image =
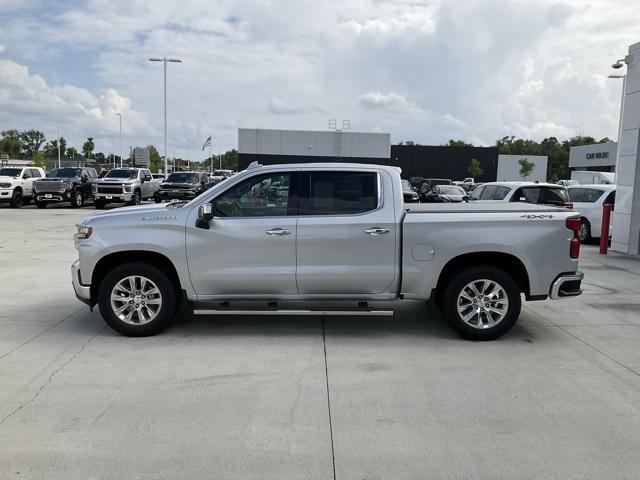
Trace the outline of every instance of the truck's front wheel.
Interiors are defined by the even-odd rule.
[[[512,277],[502,270],[489,266],[476,266],[463,271],[453,277],[446,288],[443,299],[443,309],[448,323],[454,330],[467,339],[476,340],[490,340],[500,337],[511,329],[520,315],[521,303],[520,289]]]
[[[154,335],[165,329],[173,318],[176,308],[176,289],[168,277],[160,270],[148,264],[136,262],[120,265],[108,273],[100,285],[98,295],[98,302],[101,315],[108,325],[116,331],[126,336],[137,337]]]

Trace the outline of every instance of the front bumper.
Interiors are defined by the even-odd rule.
[[[64,192],[36,192],[35,196],[37,201],[42,202],[65,202],[70,201],[71,197],[71,191],[66,191]]]
[[[198,193],[194,191],[176,189],[174,190],[158,190],[155,195],[158,199],[162,200],[183,199],[190,200],[198,196]]]
[[[85,285],[81,283],[80,270],[80,261],[76,260],[71,266],[71,270],[72,282],[76,297],[81,301],[91,307],[92,305],[91,298],[90,285]]]
[[[551,286],[549,297],[552,299],[557,299],[577,296],[582,293],[581,287],[581,283],[584,277],[582,272],[579,271],[574,273],[567,273],[559,275],[554,281]]]
[[[0,188],[0,202],[3,201],[7,201],[11,200],[13,193],[13,188]]]
[[[134,195],[133,193],[94,193],[94,200],[102,200],[106,202],[128,202],[132,200]]]

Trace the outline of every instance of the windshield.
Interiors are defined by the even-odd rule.
[[[60,169],[55,169],[50,172],[46,177],[78,177],[81,173],[81,169],[71,168],[58,168]]]
[[[441,194],[450,195],[466,195],[466,193],[461,187],[457,186],[440,185],[436,187],[437,193]]]
[[[133,169],[113,169],[106,174],[104,178],[119,178],[132,179],[137,178],[137,171]]]
[[[228,176],[229,174],[229,172],[222,170],[214,170],[212,176]]]
[[[4,168],[0,169],[0,176],[19,176],[21,171],[21,168]]]
[[[168,182],[185,183],[194,183],[198,181],[199,175],[200,174],[194,173],[179,172],[181,173],[174,173],[170,174],[167,180]]]

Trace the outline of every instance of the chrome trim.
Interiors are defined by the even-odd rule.
[[[91,306],[91,300],[90,285],[84,285],[81,283],[80,272],[80,263],[78,259],[71,264],[71,270],[72,282],[76,297],[81,301]]]
[[[317,310],[295,309],[270,310],[248,309],[243,310],[221,309],[203,309],[203,310],[193,310],[194,315],[280,315],[302,315],[306,316],[313,315],[340,316],[394,316],[394,310],[369,310],[365,311],[349,310]]]
[[[581,272],[577,272],[574,274],[565,274],[561,275],[552,283],[550,291],[550,298],[553,299],[566,298],[580,295],[582,293],[582,289],[578,293],[566,295],[560,295],[560,291],[563,284],[570,281],[579,281],[581,282],[584,278],[584,274]]]

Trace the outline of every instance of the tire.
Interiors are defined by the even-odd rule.
[[[76,189],[73,193],[73,197],[71,199],[71,206],[74,208],[80,208],[84,206],[84,199],[81,191]]]
[[[581,243],[586,243],[592,240],[591,232],[591,227],[590,223],[587,219],[583,218],[581,218],[581,224],[579,232],[579,238]]]
[[[161,203],[161,199],[156,195],[154,195],[154,198],[153,196],[155,203]]]
[[[94,207],[97,209],[104,209],[105,207],[105,202],[102,200],[95,200],[94,203]]]
[[[472,267],[459,273],[452,278],[444,293],[443,300],[443,311],[449,326],[463,337],[470,340],[493,340],[507,333],[513,326],[519,318],[521,307],[521,300],[520,289],[512,277],[502,270],[487,265]],[[469,316],[466,322],[463,318],[464,314]],[[478,295],[474,294],[472,287],[476,289]],[[483,310],[486,306],[494,310]],[[490,317],[495,324],[491,324]]]
[[[15,189],[13,193],[12,197],[9,202],[10,207],[15,208],[19,208],[23,206],[23,196],[22,191]]]
[[[36,204],[37,208],[41,209],[45,209],[47,206],[47,202],[44,202],[36,201]]]
[[[98,302],[100,313],[107,324],[115,331],[126,336],[135,337],[152,336],[164,330],[170,323],[176,311],[176,288],[164,272],[154,266],[144,263],[132,262],[117,266],[107,274],[99,286],[98,295]],[[120,296],[123,300],[116,299]],[[120,313],[115,312],[119,309]]]
[[[132,200],[130,202],[126,203],[131,206],[140,205],[141,201],[141,194],[139,190],[136,190],[134,193]]]

